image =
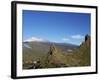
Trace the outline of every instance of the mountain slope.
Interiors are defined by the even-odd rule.
[[[81,44],[79,48],[74,51],[74,53],[75,59],[79,59],[80,60],[79,65],[82,66],[87,66],[91,65],[91,60],[90,62],[91,56],[90,58],[91,54],[90,55],[91,51],[91,40],[89,35],[86,35],[85,37],[85,41]]]
[[[90,66],[91,64],[91,60],[90,62],[91,56],[90,58],[91,54],[90,53],[91,49],[90,51],[91,45],[91,41],[90,36],[86,35],[85,38],[84,42],[81,42],[83,43],[79,46],[77,46],[69,44],[59,43],[43,42],[24,42],[23,45],[24,43],[23,48],[23,69],[29,69],[44,68],[51,68],[64,67],[68,67],[83,66]],[[25,45],[27,45],[26,47]]]
[[[90,66],[91,64],[90,58],[91,60],[90,55],[91,57],[90,52],[90,42],[91,44],[90,40],[90,36],[86,35],[85,37],[85,41],[79,46],[81,47],[76,48],[78,49],[73,50],[72,54],[66,54],[68,55],[63,54],[61,50],[55,46],[52,46],[50,50],[46,59],[47,63],[46,62],[46,67],[66,67],[81,66]],[[53,54],[50,54],[51,53]]]
[[[30,67],[24,64],[29,63],[31,64],[33,61],[41,60],[41,62],[43,65],[42,66],[46,65],[44,63],[49,51],[51,46],[52,46],[53,43],[57,49],[57,52],[58,54],[57,55],[60,55],[55,57],[57,58],[58,57],[63,55],[61,54],[67,54],[65,53],[69,51],[67,50],[72,50],[78,47],[76,45],[68,44],[60,43],[46,42],[41,42],[34,41],[30,42],[23,42],[23,67],[26,68]],[[59,51],[58,52],[58,47],[61,51],[60,50],[60,54],[58,53]]]

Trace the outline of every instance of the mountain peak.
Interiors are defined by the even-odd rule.
[[[86,35],[85,38],[84,42],[82,42],[80,46],[81,46],[85,45],[90,46],[91,40],[90,36],[88,35]]]

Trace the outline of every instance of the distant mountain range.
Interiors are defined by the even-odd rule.
[[[50,42],[46,40],[46,41],[42,39],[37,39],[39,40],[36,39],[32,40],[34,39],[30,40],[29,42],[29,40],[25,42],[23,42],[23,49],[25,49],[25,51],[28,50],[34,50],[36,52],[40,52],[41,50],[41,55],[43,51],[43,53],[47,53],[47,52],[49,49],[51,45],[52,47],[52,43],[53,44],[57,47],[61,49],[63,50],[61,51],[66,51],[64,52],[69,51],[70,51],[78,47],[79,46],[67,43],[60,43]]]
[[[63,43],[51,42],[48,40],[43,39],[41,38],[33,37],[29,39],[28,39],[23,42],[23,49],[26,54],[27,50],[29,51],[30,50],[36,53],[33,54],[38,53],[45,54],[49,51],[50,45],[51,47],[53,43],[56,47],[60,48],[63,52],[70,52],[74,49],[78,47],[79,46],[67,43]]]

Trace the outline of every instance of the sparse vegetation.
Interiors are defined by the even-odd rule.
[[[31,42],[33,43],[26,43],[33,49],[26,49],[24,46],[23,49],[23,69],[30,69],[45,68],[50,68],[65,67],[69,67],[84,66],[90,66],[91,64],[91,60],[89,59],[91,59],[90,55],[91,57],[90,50],[91,52],[90,47],[91,47],[90,36],[86,35],[85,38],[84,42],[78,47],[76,46],[69,45],[69,48],[68,46],[66,47],[65,45],[63,46],[56,44],[52,43],[54,44],[50,43],[37,43]],[[72,52],[71,53],[66,50],[67,49],[72,49]]]

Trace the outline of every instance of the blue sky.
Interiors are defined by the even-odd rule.
[[[90,34],[90,19],[91,21],[90,16],[90,14],[86,13],[77,13],[61,12],[55,12],[39,11],[23,10],[23,40],[26,40],[32,37],[37,37],[51,41],[55,42],[66,43],[76,44],[78,45],[84,40],[84,36],[87,34],[91,35]]]

